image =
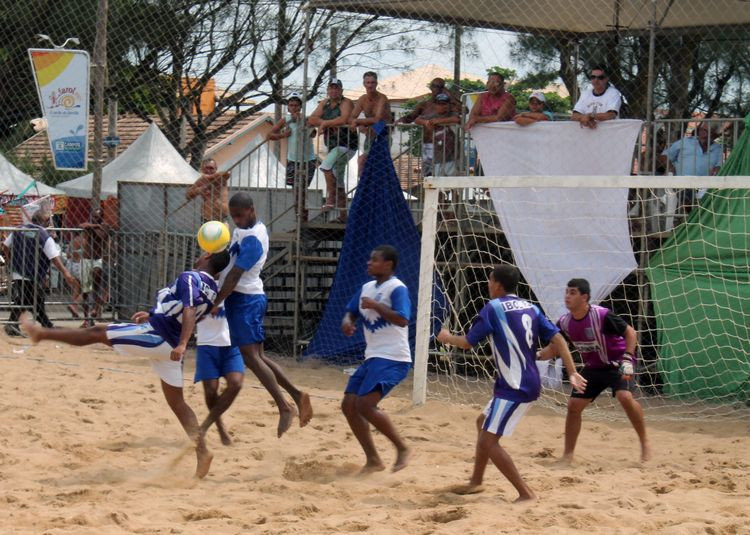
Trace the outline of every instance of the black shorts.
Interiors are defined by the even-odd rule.
[[[316,160],[312,160],[307,162],[299,164],[292,161],[288,161],[286,168],[285,182],[287,186],[294,186],[296,180],[295,179],[306,174],[308,188],[313,179],[316,169]]]
[[[582,398],[594,400],[603,391],[607,388],[611,388],[613,398],[618,390],[623,390],[630,391],[633,381],[623,379],[619,372],[618,368],[584,368],[580,373],[587,381],[586,390],[582,393],[577,393],[574,389],[570,397],[577,398]]]

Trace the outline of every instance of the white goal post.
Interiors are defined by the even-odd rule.
[[[467,318],[474,315],[488,299],[485,281],[472,280],[478,272],[488,273],[495,263],[515,261],[521,251],[510,246],[508,232],[501,223],[502,217],[495,211],[498,191],[519,192],[523,189],[543,197],[554,190],[559,197],[559,205],[564,212],[565,190],[571,190],[574,197],[585,194],[595,196],[619,189],[622,207],[611,214],[611,222],[630,231],[625,240],[633,243],[632,255],[637,265],[619,291],[633,311],[632,318],[648,337],[650,346],[657,346],[656,340],[660,335],[648,288],[654,282],[646,279],[644,262],[654,259],[664,244],[674,244],[675,240],[669,238],[689,222],[694,225],[701,220],[699,211],[712,208],[705,208],[707,198],[731,190],[750,203],[750,176],[461,176],[425,178],[424,187],[424,209],[421,224],[421,248],[413,391],[413,404],[423,404],[429,396],[456,398],[460,401],[473,399],[462,386],[471,382],[483,399],[490,395],[494,370],[481,355],[462,355],[458,365],[455,355],[434,341],[434,291],[440,291],[447,302],[446,318],[440,318],[452,331],[465,333],[469,326]],[[527,294],[547,311],[551,305],[534,298],[544,290],[525,281]],[[578,217],[578,228],[586,227],[586,213],[572,206],[567,215]],[[549,273],[558,270],[559,251],[550,250]],[[692,235],[703,236],[710,240],[708,224],[698,229],[693,228]],[[692,206],[685,208],[683,191],[692,191]],[[552,396],[552,405],[560,405],[564,398],[562,390]],[[455,300],[452,291],[458,288],[467,295]],[[690,405],[694,401],[681,394],[681,405]],[[720,403],[731,404],[737,400],[728,394]],[[707,190],[709,194],[702,201],[694,198]],[[662,401],[668,397],[660,388],[657,398]],[[524,278],[530,271],[519,265]],[[468,303],[472,313],[468,314],[462,305]],[[748,340],[734,341],[748,346]],[[737,389],[750,388],[742,383]],[[609,217],[605,210],[599,217]],[[469,270],[473,277],[464,277]],[[702,399],[697,402],[703,411]],[[733,297],[716,295],[721,299]],[[559,318],[549,316],[553,322]]]

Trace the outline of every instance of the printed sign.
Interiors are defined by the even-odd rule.
[[[29,49],[29,55],[32,65],[43,114],[47,122],[47,133],[55,167],[61,170],[87,170],[88,138],[89,80],[89,54],[84,50]]]

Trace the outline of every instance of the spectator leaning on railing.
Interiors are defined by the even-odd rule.
[[[545,109],[546,103],[546,99],[543,93],[539,92],[533,92],[529,98],[529,111],[520,112],[516,114],[514,121],[521,126],[527,126],[536,122],[543,121],[553,121],[553,114]]]
[[[493,122],[508,121],[512,120],[516,112],[516,105],[515,98],[504,89],[505,81],[503,76],[499,73],[489,73],[486,85],[487,91],[479,94],[478,99],[472,108],[469,117],[464,126],[464,130],[468,131],[476,124]]]
[[[423,126],[422,163],[422,176],[427,177],[433,175],[435,159],[434,135],[437,130],[433,127],[438,124],[455,124],[459,122],[460,103],[452,98],[445,85],[445,80],[441,78],[434,78],[430,84],[431,95],[429,99],[419,103],[413,110],[400,118],[398,122],[407,124],[414,123]],[[446,122],[447,117],[451,119]]]
[[[49,213],[44,209],[39,209],[31,216],[31,223],[20,225],[17,230],[9,234],[3,243],[3,251],[11,263],[12,279],[11,293],[13,307],[10,313],[9,322],[5,327],[6,334],[13,336],[21,336],[18,326],[18,317],[26,310],[33,309],[36,320],[45,327],[53,326],[46,313],[45,304],[45,282],[49,274],[50,264],[54,265],[60,272],[71,287],[76,288],[78,283],[61,261],[61,250],[44,227],[49,221]]]
[[[610,84],[606,68],[600,64],[591,68],[590,79],[592,86],[583,92],[574,107],[571,119],[580,123],[581,127],[596,128],[598,122],[615,119],[618,117],[622,103],[622,97],[619,91]]]

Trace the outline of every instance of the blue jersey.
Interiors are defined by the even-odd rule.
[[[529,402],[538,398],[541,391],[541,382],[536,362],[536,354],[539,338],[547,342],[559,331],[534,304],[510,294],[504,297],[493,299],[483,307],[466,337],[469,343],[474,346],[486,337],[491,336],[491,347],[498,372],[495,382],[494,396],[516,402]]]
[[[196,322],[205,316],[211,309],[218,293],[217,283],[212,276],[204,272],[192,271],[186,271],[181,274],[171,286],[162,289],[157,293],[155,306],[150,310],[149,322],[156,332],[160,335],[173,347],[178,345],[182,327],[182,317],[185,307],[195,307]]]

